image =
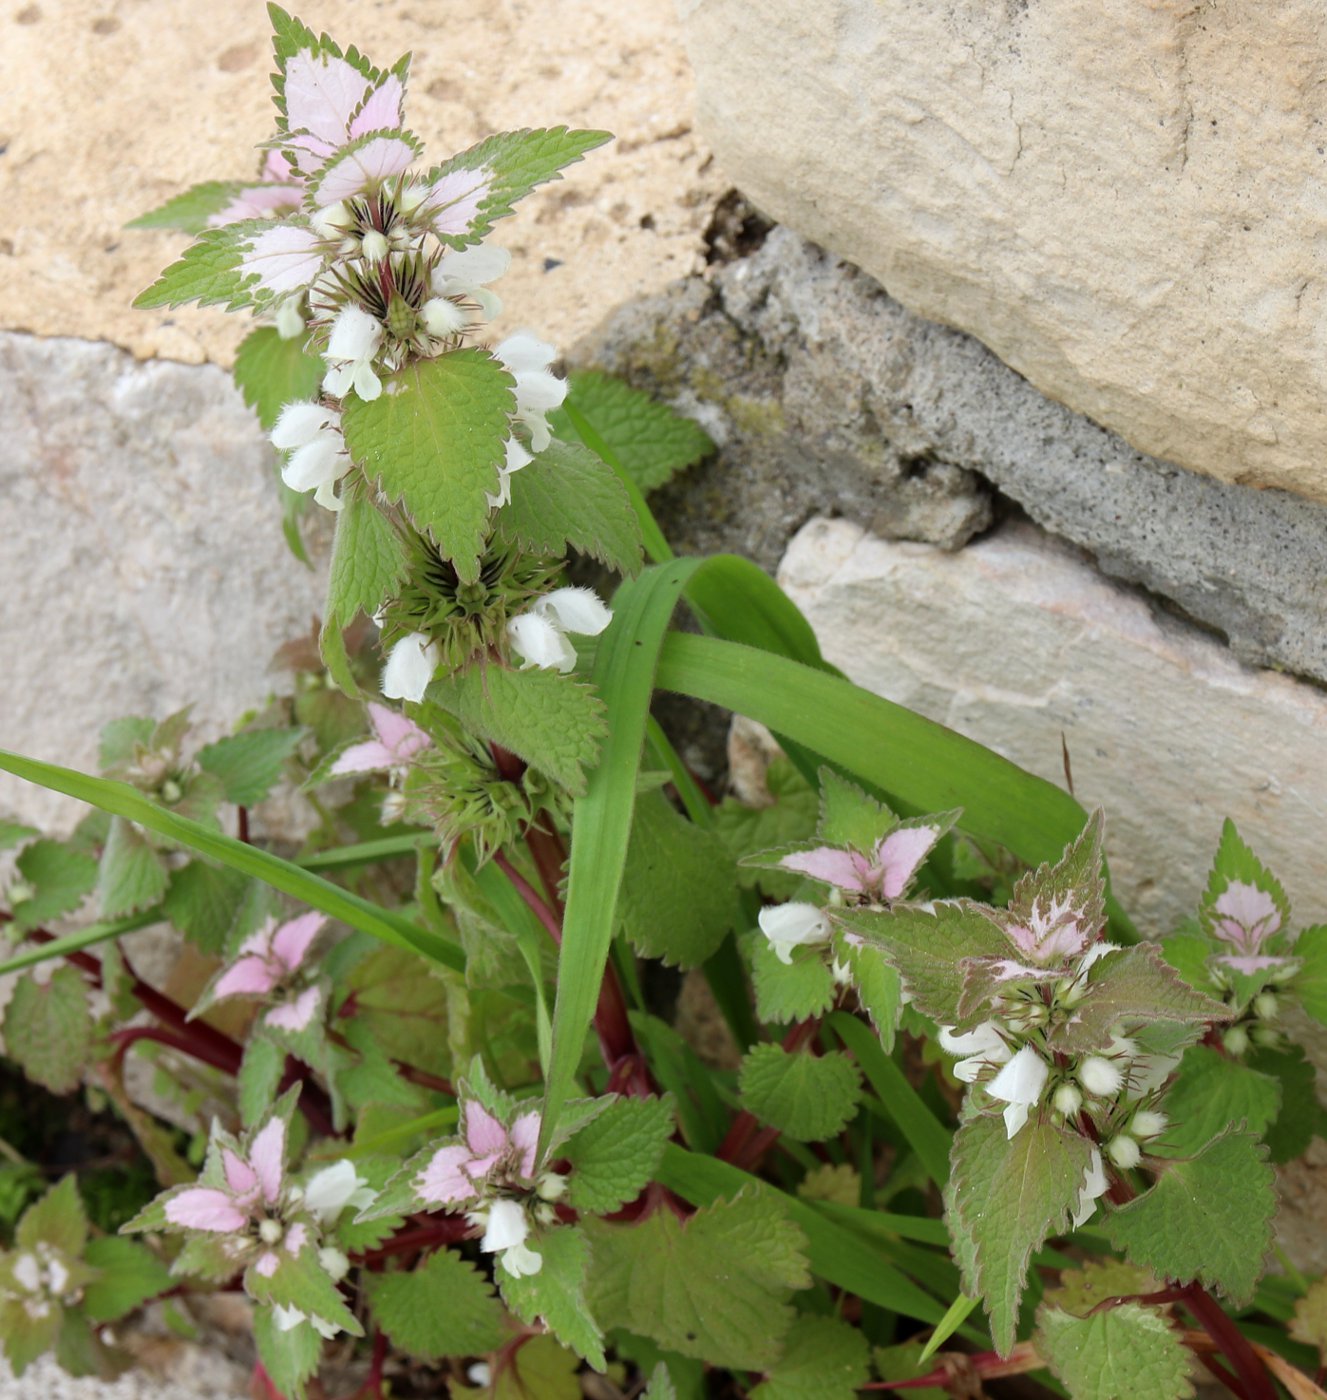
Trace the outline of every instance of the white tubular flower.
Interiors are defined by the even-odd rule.
[[[986,1087],[991,1096],[1008,1104],[1004,1112],[1007,1138],[1012,1138],[1026,1123],[1031,1107],[1039,1102],[1047,1082],[1049,1071],[1046,1064],[1031,1046],[1024,1045],[1009,1061]]]
[[[499,489],[496,494],[486,493],[486,500],[491,508],[500,508],[510,502],[510,476],[534,460],[532,456],[516,438],[508,438],[505,444],[505,462],[499,470]]]
[[[813,904],[802,902],[791,902],[780,905],[762,908],[758,916],[759,925],[779,960],[790,966],[792,948],[829,942],[832,932],[829,921],[822,910]]]
[[[351,460],[346,450],[341,430],[339,412],[316,403],[299,402],[285,405],[270,433],[270,440],[277,449],[290,454],[282,469],[282,479],[290,489],[300,492],[314,491],[315,500],[328,509],[339,510],[341,503],[334,490],[335,484],[350,470]]]
[[[554,347],[539,340],[529,331],[519,331],[497,345],[493,351],[515,378],[516,419],[529,428],[533,450],[537,453],[543,451],[551,442],[551,433],[546,420],[546,413],[560,406],[566,395],[568,385],[547,370],[557,353]]]
[[[951,1026],[940,1026],[938,1038],[941,1048],[949,1054],[962,1057],[952,1068],[956,1078],[965,1083],[974,1083],[986,1068],[1007,1062],[1012,1053],[992,1022],[987,1021],[968,1032],[956,1034]]]
[[[1105,1193],[1109,1186],[1100,1151],[1094,1146],[1091,1150],[1090,1161],[1085,1173],[1084,1181],[1079,1191],[1075,1210],[1072,1219],[1073,1228],[1078,1229],[1089,1220],[1095,1212],[1097,1199]]]
[[[1120,1069],[1112,1061],[1101,1056],[1089,1055],[1082,1060],[1078,1072],[1078,1077],[1082,1085],[1089,1093],[1101,1097],[1110,1097],[1116,1094],[1123,1084],[1123,1076]]]
[[[538,599],[527,612],[509,621],[506,630],[509,642],[523,659],[522,670],[533,667],[552,668],[564,673],[570,672],[576,664],[576,653],[566,634],[593,636],[600,634],[612,621],[612,613],[590,588],[568,587],[559,589]]]
[[[373,362],[383,338],[383,326],[359,306],[351,304],[341,308],[333,324],[327,348],[323,353],[330,367],[323,381],[323,388],[334,397],[343,398],[352,390],[363,400],[374,400],[381,394],[381,382],[373,368]]]
[[[524,1244],[529,1232],[529,1223],[523,1208],[516,1201],[501,1199],[494,1202],[489,1210],[485,1232],[480,1244],[481,1251],[499,1253],[501,1265],[514,1276],[521,1277],[539,1272],[542,1266],[542,1257]]]
[[[303,1195],[303,1204],[314,1216],[322,1227],[333,1224],[347,1205],[362,1209],[373,1203],[376,1194],[368,1187],[367,1180],[358,1175],[352,1161],[343,1159],[317,1172],[308,1182]]]
[[[510,268],[511,256],[507,250],[496,247],[479,246],[445,254],[433,272],[432,281],[433,290],[438,297],[470,300],[478,306],[482,320],[494,320],[501,312],[502,304],[498,296],[489,290],[487,285],[501,277]]]
[[[422,700],[439,662],[438,644],[422,633],[410,633],[396,642],[389,656],[381,678],[381,690],[386,697],[417,702]]]

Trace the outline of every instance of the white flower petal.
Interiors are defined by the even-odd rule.
[[[313,441],[329,424],[339,421],[339,414],[316,403],[310,402],[291,402],[283,407],[270,433],[270,441],[278,450],[289,451]]]
[[[522,1243],[508,1248],[502,1254],[500,1259],[501,1265],[505,1271],[516,1277],[523,1277],[536,1274],[542,1269],[542,1255]]]
[[[336,360],[356,360],[374,353],[381,342],[383,331],[381,323],[358,306],[351,304],[342,308],[334,321],[326,352],[328,358]]]
[[[993,1023],[988,1021],[980,1024],[968,1032],[955,1033],[952,1027],[940,1025],[938,1038],[942,1049],[951,1055],[962,1056],[998,1056],[1002,1061],[1010,1057],[1004,1041],[998,1033]]]
[[[399,640],[393,648],[383,672],[381,686],[384,695],[390,698],[421,701],[438,665],[438,645],[421,633],[411,633]]]
[[[1090,1161],[1085,1173],[1083,1184],[1079,1191],[1076,1207],[1072,1220],[1073,1228],[1078,1229],[1087,1222],[1095,1212],[1097,1199],[1106,1192],[1109,1186],[1100,1151],[1094,1146],[1091,1150]]]
[[[340,439],[328,433],[294,450],[282,468],[282,481],[293,491],[304,492],[336,481],[349,469],[350,458],[341,452]]]
[[[1029,1106],[1022,1103],[1010,1103],[1002,1113],[1006,1128],[1007,1139],[1011,1139],[1026,1123],[1029,1116]]]
[[[509,620],[506,631],[510,644],[523,659],[524,667],[552,668],[564,673],[571,671],[576,663],[575,650],[555,622],[534,612],[530,612]]]
[[[1031,1046],[1024,1045],[1002,1068],[986,1088],[989,1095],[1023,1111],[1019,1113],[1004,1112],[1008,1135],[1012,1137],[1027,1120],[1027,1109],[1039,1101],[1045,1088],[1049,1072],[1047,1065]]]
[[[831,927],[823,911],[817,905],[795,901],[761,909],[758,916],[759,925],[780,961],[788,965],[791,961],[791,951],[794,947],[827,942],[831,936]]]
[[[529,1223],[524,1210],[515,1200],[500,1199],[494,1202],[488,1213],[488,1219],[485,1231],[480,1243],[481,1250],[488,1252],[507,1250],[523,1244],[529,1234]]]
[[[495,347],[494,353],[514,375],[543,371],[556,357],[557,352],[554,346],[540,340],[528,330],[521,330],[506,338]]]
[[[318,1171],[309,1181],[304,1192],[304,1205],[323,1226],[332,1223],[345,1208],[360,1189],[367,1184],[366,1179],[359,1176],[352,1161],[344,1159]]]
[[[538,600],[533,610],[538,615],[551,615],[556,625],[565,631],[579,635],[596,636],[603,632],[612,621],[612,612],[591,589],[584,587],[565,587],[556,590]]]
[[[496,280],[506,273],[511,263],[511,255],[508,250],[494,246],[479,245],[475,247],[448,253],[442,257],[434,274],[435,286],[439,279],[465,286],[479,287]]]

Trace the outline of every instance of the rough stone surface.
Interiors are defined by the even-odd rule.
[[[49,1355],[40,1358],[18,1378],[14,1378],[6,1362],[0,1357],[0,1400],[245,1400],[252,1394],[245,1371],[214,1349],[177,1341],[160,1343],[139,1358],[141,1366],[109,1382],[93,1378],[74,1378],[62,1370]]]
[[[873,279],[780,227],[754,252],[620,311],[577,351],[664,395],[701,420],[724,449],[716,462],[662,494],[658,506],[668,526],[689,548],[741,548],[772,568],[788,538],[810,515],[830,509],[883,535],[958,546],[988,520],[985,482],[993,483],[1043,525],[1091,551],[1106,571],[1171,599],[1189,615],[1225,634],[1241,659],[1327,679],[1327,507],[1290,494],[1221,483],[1134,452],[1122,439],[1045,397],[971,337],[913,315],[888,296]]]
[[[1194,911],[1226,815],[1284,882],[1301,925],[1327,917],[1327,869],[1321,819],[1327,808],[1327,698],[1317,689],[1275,673],[1244,668],[1211,638],[1154,609],[1136,593],[1105,581],[1079,555],[1028,525],[1010,525],[955,555],[921,544],[881,542],[847,521],[815,520],[792,540],[779,579],[815,626],[827,656],[857,682],[983,743],[1043,778],[1063,784],[1061,735],[1068,747],[1077,797],[1087,806],[1102,805],[1107,813],[1107,847],[1118,894],[1144,934],[1158,937]]]
[[[725,172],[766,213],[870,271],[909,308],[971,332],[1044,391],[1118,431],[1139,449],[1223,479],[1327,498],[1327,307],[1323,244],[1327,204],[1322,168],[1327,111],[1327,13],[1318,0],[1149,0],[1064,0],[1057,4],[914,0],[678,0],[696,78],[698,122]]]
[[[248,177],[257,164],[256,145],[272,134],[270,31],[262,4],[212,4],[203,23],[192,0],[13,0],[0,15],[6,81],[0,85],[0,182],[6,194],[0,237],[0,328],[108,340],[144,355],[228,364],[249,319],[217,310],[131,311],[130,301],[187,242],[182,234],[124,231],[125,223],[197,181]],[[568,178],[532,195],[494,236],[516,259],[502,286],[513,328],[524,323],[564,346],[627,296],[659,288],[692,268],[713,198],[722,188],[691,128],[691,79],[670,0],[459,0],[443,5],[408,0],[313,0],[289,6],[310,24],[388,64],[407,49],[414,52],[407,118],[438,161],[497,130],[563,123],[612,130],[618,139],[569,171]]]
[[[0,656],[4,657],[2,747],[95,772],[99,729],[107,720],[130,713],[163,715],[192,701],[203,732],[215,735],[267,696],[275,681],[268,668],[276,648],[306,631],[322,604],[324,570],[301,566],[282,543],[280,509],[273,481],[274,455],[222,369],[142,362],[111,346],[0,333],[0,490],[8,526],[0,564]],[[0,807],[30,820],[65,825],[84,808],[4,775],[0,777]]]

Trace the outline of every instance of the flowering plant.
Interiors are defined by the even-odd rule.
[[[1103,816],[985,750],[855,688],[828,668],[803,617],[769,579],[739,558],[675,558],[645,493],[706,455],[698,427],[592,371],[560,377],[555,349],[532,332],[492,333],[508,256],[487,239],[523,196],[608,139],[563,128],[502,133],[429,169],[403,119],[408,59],[383,70],[273,7],[277,124],[254,179],[200,185],[138,222],[197,236],[138,304],[218,303],[257,316],[234,373],[275,449],[292,519],[321,506],[337,516],[318,650],[292,648],[293,685],[226,737],[199,747],[187,712],[108,725],[99,778],[4,753],[0,765],[98,808],[67,840],[0,824],[15,870],[0,917],[19,939],[4,970],[21,974],[3,1020],[9,1058],[54,1094],[94,1085],[157,1178],[128,1209],[94,1215],[71,1178],[9,1216],[13,1248],[0,1255],[0,1338],[16,1372],[50,1349],[68,1370],[111,1374],[127,1360],[107,1327],[158,1296],[182,1308],[212,1287],[242,1289],[252,1307],[255,1378],[266,1394],[303,1397],[317,1384],[366,1397],[475,1390],[497,1397],[751,1395],[754,1400],[848,1400],[863,1387],[977,1392],[984,1379],[1024,1372],[1079,1400],[1187,1397],[1198,1364],[1245,1400],[1324,1394],[1302,1369],[1327,1342],[1327,1283],[1264,1273],[1273,1251],[1274,1165],[1302,1154],[1321,1125],[1310,1064],[1287,1030],[1292,1009],[1327,1024],[1327,928],[1294,931],[1284,890],[1229,826],[1192,926],[1145,940],[1110,894]],[[783,740],[765,807],[711,798],[648,709],[656,688],[719,704],[765,722]],[[725,1043],[704,1061],[646,970],[658,962],[705,986]],[[296,783],[318,816],[289,860],[250,829],[250,812],[283,782]],[[168,984],[139,975],[134,930],[165,922],[190,948]],[[158,1098],[146,1107],[125,1073],[130,1053],[157,1066]],[[588,562],[620,582],[573,583]],[[683,600],[698,630],[669,629]]]

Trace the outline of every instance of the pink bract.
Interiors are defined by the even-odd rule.
[[[938,838],[939,828],[927,826],[897,828],[877,843],[870,858],[853,851],[827,846],[784,856],[779,863],[785,868],[834,885],[852,893],[883,900],[895,900],[902,894]]]
[[[165,1218],[172,1223],[186,1228],[219,1233],[233,1233],[244,1229],[248,1220],[248,1214],[240,1209],[228,1193],[215,1188],[198,1187],[187,1190],[169,1200],[165,1206]]]
[[[1282,917],[1272,896],[1263,889],[1245,882],[1232,881],[1215,902],[1214,908],[1217,915],[1213,930],[1218,938],[1233,945],[1243,955],[1257,955],[1265,942],[1281,929]]]

